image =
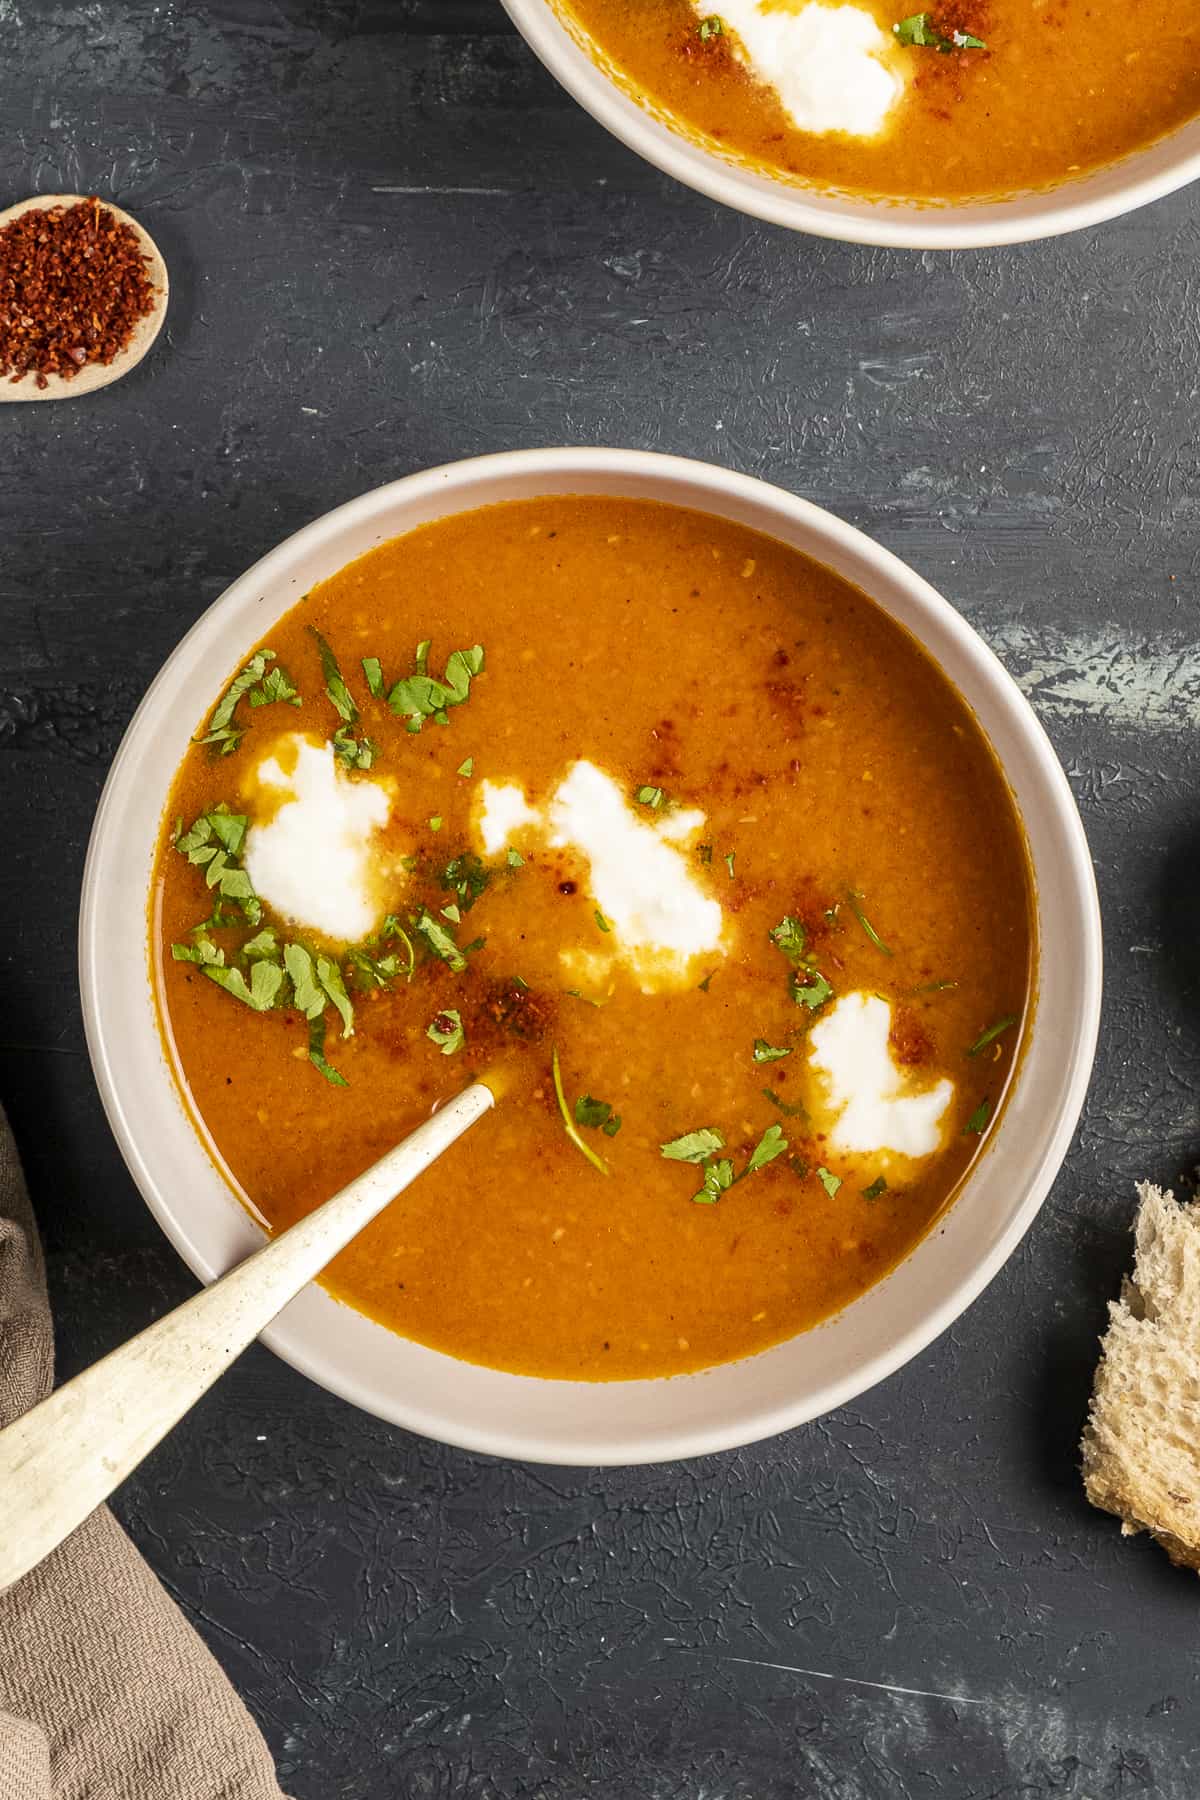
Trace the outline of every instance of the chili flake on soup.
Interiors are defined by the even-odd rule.
[[[595,1379],[664,1375],[735,1359],[801,1331],[854,1299],[911,1250],[951,1200],[1004,1102],[1030,997],[1034,948],[1031,882],[1020,822],[991,749],[962,699],[912,638],[853,586],[788,547],[732,523],[651,502],[561,496],[454,515],[382,545],[316,588],[276,626],[216,700],[174,782],[157,861],[151,946],[164,1038],[185,1097],[244,1202],[273,1229],[288,1226],[370,1163],[475,1074],[501,1083],[499,1108],[334,1262],[326,1283],[337,1296],[398,1331],[458,1357],[533,1375]]]
[[[1137,6],[1105,7],[1077,0],[942,0],[930,10],[910,12],[906,0],[694,0],[548,0],[611,76],[686,134],[773,174],[851,193],[933,201],[991,198],[1054,185],[1108,164],[1174,130],[1200,113],[1200,11],[1191,0],[1145,0]]]

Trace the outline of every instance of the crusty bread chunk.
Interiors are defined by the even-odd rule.
[[[1183,1206],[1151,1184],[1139,1184],[1140,1207],[1135,1226],[1136,1250],[1133,1277],[1124,1281],[1121,1299],[1109,1305],[1110,1326],[1104,1339],[1082,1449],[1085,1487],[1091,1503],[1120,1517],[1125,1535],[1148,1529],[1175,1563],[1200,1571],[1200,1200]]]

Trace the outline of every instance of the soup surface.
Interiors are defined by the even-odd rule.
[[[285,1227],[369,1164],[476,1073],[495,1084],[499,1106],[334,1263],[328,1284],[338,1296],[404,1334],[466,1359],[537,1375],[598,1379],[670,1374],[739,1357],[809,1327],[874,1284],[931,1227],[987,1135],[1012,1071],[1031,984],[1031,893],[1022,833],[1004,780],[972,715],[918,645],[854,587],[780,543],[718,519],[649,502],[561,496],[457,515],[382,545],[305,596],[217,702],[175,780],[158,857],[151,933],[161,1017],[179,1078],[218,1158],[259,1216]]]
[[[1103,7],[1084,0],[955,0],[922,14],[883,0],[724,0],[547,0],[582,30],[601,62],[631,91],[699,138],[776,173],[851,192],[930,200],[994,196],[1052,185],[1118,159],[1200,113],[1200,10],[1192,0],[1141,0],[1135,6]]]

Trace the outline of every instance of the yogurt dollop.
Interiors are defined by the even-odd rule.
[[[849,4],[826,5],[819,0],[721,0],[720,18],[732,36],[733,50],[761,83],[773,89],[796,128],[818,134],[840,132],[866,137],[878,135],[905,86],[902,79],[884,59],[894,53],[892,43],[869,12]],[[698,17],[712,12],[709,0],[692,0]]]

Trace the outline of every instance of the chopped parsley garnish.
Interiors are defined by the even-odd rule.
[[[345,725],[353,725],[358,719],[358,708],[343,677],[336,657],[330,645],[321,632],[310,625],[310,630],[317,644],[326,685],[325,691],[339,717]]]
[[[812,980],[802,983],[799,974],[793,976],[792,997],[796,1004],[811,1011],[817,1010],[831,998],[834,992],[833,987],[820,971],[812,970]]]
[[[777,1092],[765,1086],[761,1091],[768,1100],[787,1116],[792,1117],[807,1117],[807,1108],[801,1103],[788,1104]]]
[[[938,31],[932,23],[932,15],[926,11],[905,18],[892,26],[893,32],[899,43],[907,47],[930,47],[943,54],[965,49],[986,50],[988,46],[984,40],[956,29],[948,36]]]
[[[350,1084],[345,1077],[327,1061],[324,1052],[326,1029],[323,1015],[319,1015],[309,1021],[309,1045],[308,1054],[309,1060],[313,1065],[332,1086],[346,1087]]]
[[[594,912],[594,918],[597,925],[602,932],[606,933],[611,933],[612,927],[601,910],[597,908]]]
[[[748,1160],[744,1175],[749,1175],[764,1167],[788,1149],[788,1141],[784,1138],[782,1127],[776,1123],[767,1127]]]
[[[756,1172],[787,1151],[789,1145],[779,1124],[773,1124],[764,1131],[740,1175],[735,1175],[732,1159],[717,1158],[716,1153],[725,1147],[723,1135],[714,1128],[699,1128],[660,1146],[660,1153],[664,1158],[704,1166],[702,1187],[693,1197],[693,1203],[712,1205],[737,1182]]]
[[[610,1173],[609,1167],[604,1158],[588,1145],[580,1134],[567,1103],[564,1092],[557,1046],[552,1048],[552,1075],[558,1107],[569,1139],[598,1171],[606,1175]]]
[[[842,1184],[842,1179],[834,1174],[823,1165],[817,1167],[816,1174],[828,1196],[833,1197],[837,1194]]]
[[[460,1012],[453,1009],[447,1009],[438,1013],[427,1028],[426,1036],[439,1047],[444,1056],[454,1054],[464,1046],[466,1040]]]
[[[790,981],[790,991],[794,1003],[815,1012],[833,996],[833,986],[816,967],[814,957],[807,952],[807,934],[802,923],[791,915],[785,915],[768,934],[771,940],[793,966],[794,972]]]
[[[404,718],[409,732],[419,732],[428,718],[441,725],[449,724],[448,709],[464,703],[469,697],[472,680],[484,670],[484,647],[476,645],[468,649],[451,651],[443,677],[440,681],[427,673],[430,640],[424,640],[417,648],[415,673],[395,683],[387,696],[387,703],[394,713]]]
[[[507,865],[514,869],[524,867],[524,858],[514,849],[510,848],[507,852]]]
[[[415,921],[415,929],[424,936],[432,952],[446,962],[453,972],[459,973],[467,967],[466,952],[459,947],[451,933],[424,909]]]
[[[415,969],[416,955],[412,939],[395,915],[388,915],[378,933],[360,945],[349,949],[345,956],[358,985],[363,988],[384,988],[400,975],[410,982]],[[404,960],[394,951],[379,953],[383,946],[397,941],[403,946]]]
[[[361,664],[369,693],[375,698],[383,698],[385,687],[381,662],[377,657],[361,658]]]
[[[298,692],[282,667],[270,671],[268,665],[275,661],[275,651],[263,648],[255,654],[235,677],[220,699],[210,718],[207,731],[195,742],[215,746],[217,754],[228,755],[237,749],[246,728],[236,724],[237,707],[243,697],[248,697],[252,707],[282,701],[298,707],[301,703]]]
[[[474,762],[473,757],[468,757],[457,767],[456,774],[462,777],[472,777],[474,770]]]
[[[707,994],[709,990],[711,982],[716,971],[714,970],[709,973],[697,986],[699,991]]]
[[[352,729],[348,724],[343,724],[336,729],[330,741],[335,754],[349,771],[365,771],[372,767],[378,753],[378,744],[368,736],[356,738]]]
[[[275,1006],[284,978],[283,972],[276,964],[265,961],[256,961],[251,965],[249,983],[241,970],[235,966],[229,967],[210,962],[203,965],[203,973],[221,987],[256,1012],[268,1012]]]
[[[610,1104],[589,1095],[585,1095],[576,1100],[574,1108],[574,1119],[577,1124],[590,1128],[602,1130],[605,1134],[611,1137],[615,1136],[620,1129],[622,1121],[620,1115],[615,1114]]]
[[[771,940],[790,962],[797,965],[801,963],[805,956],[807,944],[806,932],[802,924],[790,915],[786,915],[768,934]]]
[[[726,1157],[710,1162],[704,1170],[702,1187],[693,1197],[693,1204],[715,1205],[720,1198],[734,1183],[735,1179],[732,1161]]]
[[[277,664],[269,669],[260,683],[250,688],[247,695],[251,709],[278,702],[288,703],[298,708],[301,704],[301,697],[282,665]]]
[[[793,1053],[793,1047],[780,1047],[771,1045],[761,1038],[755,1038],[753,1045],[753,1059],[755,1063],[768,1063],[783,1059]]]
[[[441,887],[454,893],[464,913],[470,910],[486,889],[491,879],[490,873],[482,861],[475,853],[466,851],[448,861],[438,880]]]
[[[427,822],[431,831],[436,833],[442,829],[443,819],[441,815],[430,816]]]
[[[451,903],[440,909],[441,916],[453,924],[457,924],[461,922],[462,915],[458,905]]]
[[[856,890],[848,890],[847,899],[855,917],[870,941],[882,954],[890,958],[894,953],[880,936],[863,909],[863,894]]]
[[[881,1174],[862,1192],[863,1199],[869,1202],[876,1201],[887,1189],[887,1181]]]
[[[725,1141],[721,1133],[714,1128],[699,1128],[659,1146],[662,1158],[695,1164],[699,1164],[724,1147]]]
[[[697,34],[702,42],[708,42],[723,35],[725,29],[723,19],[718,15],[714,14],[708,16],[701,20],[697,29]]]
[[[1018,1022],[1018,1015],[1012,1014],[1004,1016],[988,1027],[968,1049],[966,1053],[968,1057],[974,1057],[978,1055],[1001,1035]]]
[[[972,1113],[963,1129],[963,1135],[973,1134],[977,1135],[982,1134],[990,1118],[992,1107],[991,1098],[985,1097]]]
[[[735,857],[736,853],[731,851],[725,855],[724,861],[725,861],[729,877],[731,880],[735,878]]]
[[[650,785],[643,785],[636,790],[635,797],[637,802],[653,810],[658,810],[662,808],[666,800],[666,794],[661,787]]]
[[[174,846],[193,866],[203,870],[206,885],[237,906],[248,923],[257,926],[261,923],[262,909],[249,878],[239,863],[247,826],[246,815],[233,814],[223,802],[197,818],[188,831],[177,833]]]

